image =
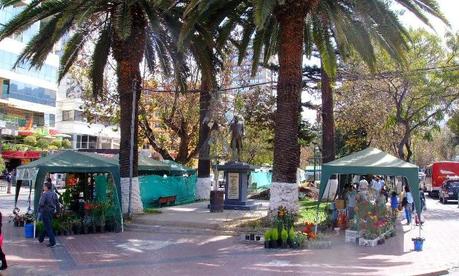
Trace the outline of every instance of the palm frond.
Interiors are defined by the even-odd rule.
[[[86,35],[87,35],[86,31],[80,31],[75,33],[72,37],[65,45],[64,52],[60,60],[60,64],[58,78],[59,83],[65,75],[73,64],[76,59],[86,40]]]
[[[68,14],[60,14],[60,16],[53,17],[39,32],[38,34],[33,37],[24,50],[18,58],[14,66],[15,67],[26,62],[30,62],[30,66],[33,67],[40,68],[44,63],[48,55],[52,50],[55,44],[70,30],[73,21],[73,17]]]
[[[66,9],[68,6],[68,1],[62,0],[51,0],[47,1],[43,1],[39,6],[29,6],[4,25],[0,32],[0,41],[18,32],[22,32],[23,31],[34,23],[59,13]]]
[[[110,54],[110,50],[112,42],[112,30],[111,24],[107,24],[101,32],[98,40],[95,46],[93,55],[92,56],[92,62],[90,70],[90,78],[92,82],[93,95],[96,97],[102,93],[103,89],[103,78],[105,67],[107,63],[108,58]]]
[[[255,9],[254,17],[254,21],[258,29],[261,29],[265,27],[265,24],[268,19],[272,14],[276,5],[277,1],[278,0],[251,0],[253,1],[253,5]]]
[[[132,21],[131,6],[125,1],[124,1],[116,7],[114,15],[113,14],[114,20],[114,26],[113,26],[116,34],[122,39],[120,40],[125,40],[131,35],[132,27]]]

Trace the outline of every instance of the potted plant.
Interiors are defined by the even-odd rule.
[[[277,248],[278,246],[279,233],[277,228],[273,228],[271,231],[271,237],[270,244],[270,248]]]
[[[43,222],[42,221],[38,221],[36,224],[36,237],[40,237],[41,234],[45,231]]]
[[[294,239],[295,241],[296,233],[294,227],[292,226],[289,231],[288,234],[288,241],[291,247],[293,244]]]
[[[264,236],[264,244],[265,248],[270,248],[271,234],[271,230],[269,229],[265,231]]]
[[[75,217],[72,221],[72,229],[73,233],[78,235],[79,234],[83,231],[80,230],[82,230],[81,221],[79,218]]]
[[[288,248],[287,239],[288,241],[288,233],[286,229],[284,227],[281,232],[281,238],[282,244],[282,248]]]

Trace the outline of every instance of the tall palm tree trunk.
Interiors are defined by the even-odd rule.
[[[277,18],[280,24],[279,75],[277,89],[277,108],[275,122],[274,155],[273,181],[270,193],[270,210],[275,211],[280,206],[285,206],[289,211],[297,212],[298,208],[298,187],[296,183],[296,174],[300,159],[300,147],[298,142],[299,122],[301,98],[302,72],[303,40],[304,10],[302,6],[297,3],[282,11],[277,14]]]
[[[145,34],[146,22],[141,12],[137,12],[134,8],[133,14],[131,35],[126,39],[121,39],[114,30],[113,53],[114,57],[117,63],[118,90],[120,105],[120,128],[121,132],[119,161],[120,167],[122,210],[124,214],[128,212],[130,188],[130,151],[132,145],[133,148],[133,163],[131,199],[131,210],[134,214],[143,212],[143,207],[140,196],[140,191],[138,177],[138,109],[138,103],[141,92],[140,82],[141,78],[139,65],[142,59],[145,47]],[[132,115],[134,112],[134,143],[131,145],[131,137]],[[136,92],[136,99],[133,106],[134,94]]]
[[[209,122],[211,93],[214,83],[211,76],[207,72],[202,72],[200,92],[199,136],[199,143],[198,141],[199,148],[198,171],[197,189],[196,193],[197,199],[209,199],[210,195],[211,185],[210,170],[211,166],[210,153],[210,146],[208,142],[210,135],[210,128],[208,124]]]
[[[321,81],[322,115],[322,148],[323,164],[334,160],[336,155],[335,142],[335,134],[334,111],[334,104],[333,93],[331,85],[331,81],[329,77],[325,71],[322,65],[321,74]]]

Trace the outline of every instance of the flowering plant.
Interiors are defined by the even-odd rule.
[[[66,179],[66,187],[71,188],[75,187],[77,185],[78,181],[78,179],[73,175],[69,175]]]
[[[314,231],[314,225],[315,224],[306,222],[305,225],[304,230],[303,228],[303,233],[307,235],[307,237],[309,240],[313,240],[317,238],[317,236],[315,232]]]

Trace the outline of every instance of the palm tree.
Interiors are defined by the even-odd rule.
[[[199,197],[208,198],[209,194],[207,190],[210,189],[211,180],[209,179],[211,162],[210,157],[210,146],[208,142],[210,135],[210,130],[209,123],[212,118],[211,109],[211,98],[216,96],[217,86],[217,70],[222,67],[222,60],[224,57],[224,49],[228,44],[228,39],[231,34],[231,30],[237,25],[239,16],[238,16],[242,10],[230,3],[229,5],[222,5],[218,8],[214,9],[212,13],[200,18],[199,22],[186,22],[181,29],[181,35],[179,39],[179,44],[183,47],[187,46],[200,69],[201,76],[200,99],[200,110],[199,119],[200,125],[198,146],[199,148],[198,171],[197,194]],[[188,9],[184,11],[185,17],[191,11]],[[226,18],[231,14],[231,18]]]
[[[172,46],[168,32],[163,20],[166,14],[160,1],[136,0],[131,1],[113,0],[91,1],[38,0],[28,3],[21,12],[2,27],[0,31],[0,40],[22,31],[32,24],[41,21],[44,25],[28,44],[17,60],[16,65],[29,61],[31,66],[39,68],[43,65],[47,56],[58,42],[70,36],[65,42],[64,52],[60,62],[59,75],[59,81],[65,76],[69,69],[77,58],[79,53],[91,39],[97,38],[94,49],[90,71],[94,96],[100,95],[103,87],[103,75],[108,59],[112,56],[117,63],[116,74],[118,78],[118,90],[121,116],[120,125],[121,132],[120,149],[120,166],[122,205],[123,212],[128,212],[128,206],[131,136],[131,117],[134,112],[133,178],[132,193],[132,212],[142,212],[143,208],[141,202],[137,175],[138,153],[137,143],[138,115],[138,102],[141,92],[141,77],[139,65],[146,55],[149,65],[153,66],[152,59],[168,54],[175,57],[174,66],[180,64],[180,57]],[[14,6],[23,1],[16,0],[0,0],[0,8]]]
[[[297,210],[296,170],[299,164],[299,155],[298,133],[300,113],[300,98],[302,87],[302,70],[303,54],[310,56],[314,46],[319,52],[322,61],[325,104],[322,111],[327,114],[333,114],[333,102],[330,83],[334,78],[336,70],[336,57],[337,51],[344,58],[353,50],[363,57],[367,64],[372,68],[375,63],[373,45],[377,43],[395,59],[403,62],[404,53],[407,49],[408,33],[386,1],[378,0],[357,1],[339,0],[262,0],[256,1],[234,0],[225,2],[233,4],[236,2],[247,5],[247,22],[241,43],[242,47],[249,45],[245,40],[253,38],[254,64],[255,68],[264,47],[264,61],[277,52],[280,67],[277,85],[277,102],[273,178],[270,209],[275,210],[278,206],[283,205],[292,210]],[[434,15],[446,22],[435,0],[395,0],[401,5],[411,12],[425,23],[429,24],[426,14]],[[209,2],[204,0],[192,0],[188,10],[195,10],[194,16],[189,16],[188,21],[195,22],[207,14],[222,6],[224,1]],[[323,151],[331,161],[334,157],[333,135],[334,131],[333,116],[329,116],[324,125],[324,140]]]

